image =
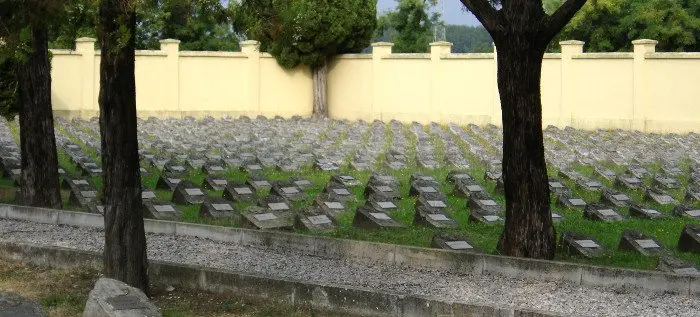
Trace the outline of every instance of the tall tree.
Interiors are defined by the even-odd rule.
[[[572,20],[562,31],[558,37],[560,39],[574,39],[586,41],[589,50],[602,52],[613,51],[632,51],[631,41],[642,38],[647,38],[659,41],[657,48],[662,51],[700,51],[700,1],[694,0],[598,0],[587,4],[574,16]],[[546,7],[553,11],[561,4],[561,0],[547,0]]]
[[[451,25],[446,25],[446,41],[453,43],[452,52],[457,53],[468,53],[472,52],[477,53],[492,53],[493,49],[492,45],[493,41],[487,31],[481,26]]]
[[[328,117],[327,96],[327,69],[329,57],[339,54],[358,52],[368,46],[376,23],[376,2],[372,0],[242,0],[236,14],[240,28],[246,32],[249,38],[259,40],[263,49],[273,55],[283,68],[293,68],[299,65],[306,65],[310,67],[313,79],[313,117]]]
[[[11,83],[10,87],[4,87],[0,89],[11,89],[1,94],[5,97],[3,110],[6,117],[19,110],[21,159],[20,202],[25,205],[55,208],[61,208],[57,159],[51,102],[51,82],[47,34],[51,17],[61,9],[61,1],[6,0],[0,2],[0,39],[4,42],[0,46],[0,64],[4,64],[2,73],[3,81]]]
[[[421,53],[429,51],[429,43],[433,41],[434,33],[434,27],[441,22],[439,13],[430,13],[430,8],[436,4],[436,0],[400,0],[398,4],[397,10],[384,13],[379,17],[375,33],[375,37],[388,37],[390,41],[394,43],[393,50],[398,53]]]
[[[460,0],[473,13],[491,35],[497,48],[497,79],[501,103],[503,131],[503,172],[506,203],[506,223],[498,244],[498,251],[504,255],[548,259],[553,259],[555,254],[556,234],[552,222],[550,207],[550,198],[544,152],[542,126],[542,111],[540,84],[542,61],[547,45],[584,4],[587,0],[567,0],[551,16],[544,12],[542,0],[502,0],[497,3],[486,0]]]
[[[138,148],[134,66],[135,62],[136,15],[134,0],[102,0],[99,9],[99,21],[98,34],[101,46],[100,81],[99,103],[100,109],[100,125],[103,173],[103,189],[105,232],[104,265],[106,276],[122,281],[148,293],[147,259],[141,196],[141,187]]]

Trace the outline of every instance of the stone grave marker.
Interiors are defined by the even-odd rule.
[[[272,211],[279,212],[291,211],[292,207],[289,201],[285,198],[274,194],[271,194],[259,200],[258,205],[262,207],[266,208]]]
[[[304,212],[297,214],[295,223],[297,228],[314,231],[333,231],[337,229],[337,225],[335,223],[332,218],[319,209],[311,207],[304,210]]]
[[[647,169],[640,165],[634,164],[632,164],[628,166],[627,172],[631,174],[635,177],[640,179],[650,174],[650,173]]]
[[[478,211],[479,213],[493,215],[499,214],[502,210],[501,206],[494,200],[486,194],[480,194],[478,195],[473,195],[469,198],[467,207],[473,211]]]
[[[366,203],[375,209],[386,212],[390,212],[396,210],[398,210],[398,206],[394,200],[379,196],[371,196],[367,199]]]
[[[341,184],[346,187],[353,187],[362,186],[362,183],[351,175],[343,174],[336,174],[332,176],[331,177],[331,181],[337,182],[337,183]]]
[[[433,194],[440,193],[440,192],[439,188],[432,183],[419,180],[418,180],[411,183],[411,187],[409,191],[409,196],[416,196],[424,194]]]
[[[630,197],[623,193],[605,189],[601,198],[601,203],[608,204],[618,207],[626,207],[631,201]]]
[[[456,170],[458,171],[450,171],[447,176],[447,181],[451,183],[455,184],[459,181],[466,180],[473,180],[473,179],[468,172],[464,171]]]
[[[374,173],[370,176],[369,180],[369,184],[385,185],[393,187],[398,187],[400,184],[399,180],[397,179],[393,176],[388,174]]]
[[[683,174],[685,172],[680,167],[673,165],[663,164],[661,167],[662,171],[666,174],[674,176],[679,176]]]
[[[422,205],[418,205],[413,209],[415,210],[414,215],[413,224],[422,226],[438,228],[458,228],[459,226],[455,221],[448,216],[441,210],[437,210],[428,208]]]
[[[654,202],[663,205],[676,204],[679,202],[668,194],[662,190],[658,188],[647,188],[645,192],[645,200]]]
[[[496,181],[501,178],[502,178],[502,170],[498,169],[500,170],[487,170],[484,175],[484,180],[487,181]]]
[[[69,190],[74,188],[77,189],[94,189],[95,187],[91,184],[89,180],[85,179],[80,179],[78,178],[74,179],[67,175],[63,177],[63,180],[61,184],[62,189],[67,189]]]
[[[245,165],[241,167],[242,171],[247,172],[249,175],[253,175],[258,174],[263,172],[263,167],[259,164],[245,164]]]
[[[595,172],[598,176],[611,181],[615,180],[617,178],[617,174],[612,170],[601,166],[596,166],[595,168]]]
[[[557,194],[556,202],[557,206],[573,209],[578,208],[585,208],[587,204],[583,199],[578,197],[574,197],[571,195],[567,193],[562,193],[558,195]]]
[[[628,230],[630,229],[624,231],[619,243],[619,250],[633,251],[641,254],[645,256],[657,255],[668,251],[663,248],[663,247],[659,241],[652,237],[648,236],[637,230]]]
[[[681,232],[678,244],[678,249],[682,252],[689,252],[697,254],[700,254],[700,225],[694,224],[686,224],[684,228]]]
[[[696,219],[700,219],[700,208],[697,208],[693,206],[681,205],[674,207],[673,212],[674,215],[680,217],[688,217]]]
[[[576,182],[579,187],[588,192],[599,192],[603,190],[603,186],[600,182],[582,177]]]
[[[579,172],[572,170],[567,169],[563,169],[559,171],[558,175],[564,179],[575,181],[584,176],[579,173]]]
[[[49,315],[44,310],[39,302],[32,300],[10,292],[0,291],[0,317],[45,317]]]
[[[630,204],[629,210],[629,214],[631,217],[645,219],[656,219],[665,218],[664,214],[654,209],[650,208],[646,208],[640,205],[634,204]]]
[[[459,197],[470,198],[473,194],[477,193],[481,193],[485,192],[485,189],[474,181],[470,179],[464,179],[462,180],[456,181],[454,191],[455,196]]]
[[[161,171],[165,169],[165,166],[171,162],[171,160],[170,158],[158,157],[154,157],[153,159],[149,160],[151,165],[152,166]]]
[[[673,257],[669,256],[660,257],[656,268],[658,271],[678,274],[689,275],[700,275],[700,269],[694,263],[685,261],[678,258]]]
[[[296,185],[298,187],[302,189],[305,189],[313,187],[313,182],[312,184],[309,180],[296,177],[294,178],[290,178],[290,181]]]
[[[211,198],[201,205],[199,212],[199,217],[203,218],[220,219],[231,219],[240,220],[240,214],[237,210],[235,206],[229,201],[222,198]]]
[[[700,202],[700,188],[696,187],[691,187],[687,189],[685,197],[684,197],[686,201],[695,202]]]
[[[476,209],[472,209],[469,216],[468,220],[471,222],[475,222],[489,224],[502,224],[505,220],[498,215],[492,214],[487,214],[483,213],[483,210]]]
[[[96,189],[92,188],[88,188],[74,187],[71,191],[69,197],[69,201],[71,204],[85,208],[90,204],[97,202],[97,197],[98,193]]]
[[[342,202],[336,201],[329,201],[324,199],[320,197],[316,197],[318,198],[314,201],[314,206],[325,214],[335,221],[337,221],[339,216],[346,211],[346,206]]]
[[[624,189],[633,190],[637,190],[642,188],[644,184],[643,183],[641,179],[631,175],[627,175],[624,174],[616,176],[615,185]]]
[[[339,166],[334,162],[330,160],[326,159],[317,159],[314,164],[314,167],[319,170],[324,171],[336,171],[340,169],[340,166]]]
[[[236,183],[229,183],[224,190],[223,194],[223,198],[234,202],[238,202],[253,201],[257,199],[257,196],[254,188],[248,184]]]
[[[181,205],[190,205],[201,204],[205,202],[208,197],[205,191],[198,187],[190,181],[181,181],[178,185],[173,193],[172,202]]]
[[[584,218],[591,220],[611,222],[612,221],[620,221],[624,219],[624,218],[619,212],[615,210],[615,207],[609,205],[599,204],[594,204],[592,205],[587,205],[584,210]]]
[[[441,185],[440,184],[433,176],[425,174],[419,173],[415,173],[411,175],[409,179],[409,183],[420,182],[424,183],[424,184],[428,185],[428,184],[435,187],[439,187]]]
[[[98,205],[97,202],[93,202],[93,203],[88,204],[87,208],[87,212],[91,213],[104,215],[104,211],[105,209],[103,205]]]
[[[652,182],[655,185],[665,189],[676,189],[681,188],[681,185],[679,181],[675,178],[667,175],[659,174],[655,174]]]
[[[561,240],[561,247],[564,252],[572,255],[581,256],[588,258],[601,257],[604,252],[604,248],[598,241],[591,237],[580,233],[570,232],[563,232]]]
[[[308,194],[304,193],[302,189],[298,187],[292,182],[277,181],[272,184],[271,194],[274,194],[283,197],[288,200],[293,201],[302,201],[308,199]]]
[[[557,194],[564,193],[570,193],[571,191],[565,184],[560,181],[556,179],[549,179],[548,183],[549,183],[550,194],[551,193]]]
[[[182,218],[182,213],[174,205],[154,200],[150,201],[143,202],[144,217],[150,219],[162,220],[175,221],[180,221]]]
[[[402,227],[404,226],[392,218],[385,212],[377,210],[369,206],[365,205],[360,207],[356,210],[353,222],[354,227],[371,229],[384,228],[395,228]]]
[[[466,234],[455,234],[443,232],[439,232],[435,234],[431,240],[431,247],[436,248],[460,252],[478,253],[482,252],[480,251]]]
[[[157,182],[156,187],[158,189],[166,189],[172,191],[174,191],[177,186],[182,182],[181,176],[179,174],[175,174],[167,172],[162,174],[161,174]]]
[[[431,195],[428,194],[419,196],[415,203],[415,207],[422,206],[425,208],[434,212],[443,212],[447,207],[447,201],[446,196],[442,195]]]
[[[144,201],[156,199],[156,195],[155,192],[147,188],[142,188],[141,195],[142,201]]]
[[[197,170],[202,169],[202,167],[206,164],[206,160],[203,158],[198,157],[194,158],[186,159],[186,165],[193,169],[193,170]]]
[[[217,191],[224,190],[228,184],[228,182],[225,178],[221,177],[213,176],[207,176],[204,180],[202,184],[203,188]]]
[[[379,197],[390,200],[397,199],[401,198],[400,192],[399,194],[398,189],[389,185],[381,184],[369,183],[365,189],[364,194],[365,198],[369,198],[370,196]]]
[[[225,173],[226,169],[221,165],[217,163],[212,164],[208,163],[201,168],[202,172],[206,174],[207,175],[221,175]]]
[[[554,223],[558,223],[564,221],[565,219],[566,218],[557,213],[552,212],[551,214],[552,220]]]
[[[168,164],[167,166],[166,164],[164,171],[175,175],[182,175],[186,174],[188,170],[187,169],[185,166],[181,165],[174,165]]]
[[[269,189],[273,186],[272,185],[268,180],[262,177],[252,177],[248,179],[247,184],[249,185],[257,191],[260,191]]]
[[[242,213],[241,222],[241,227],[246,228],[264,230],[280,230],[291,231],[294,229],[295,213],[289,210],[285,211],[277,210],[271,210],[261,207],[253,206],[249,208],[247,213]]]

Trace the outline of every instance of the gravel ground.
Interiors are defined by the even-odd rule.
[[[381,265],[370,266],[349,261],[334,260],[296,254],[285,254],[259,248],[238,246],[204,239],[148,234],[148,257],[152,259],[263,274],[267,276],[353,287],[361,287],[397,293],[432,296],[446,300],[485,304],[496,304],[576,315],[615,316],[700,316],[700,299],[693,296],[629,292],[577,286],[570,284],[517,279],[489,276],[474,276],[426,270],[397,269]],[[30,243],[91,251],[102,251],[103,234],[101,229],[51,225],[0,219],[0,240],[11,242]]]

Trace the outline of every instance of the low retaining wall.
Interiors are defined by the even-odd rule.
[[[242,297],[289,305],[311,307],[315,310],[364,316],[422,317],[426,316],[453,317],[480,316],[527,316],[531,317],[562,316],[543,312],[515,309],[507,307],[478,305],[440,301],[434,298],[401,295],[370,290],[329,285],[320,285],[290,280],[269,278],[264,276],[247,274],[228,270],[218,270],[159,261],[149,261],[149,277],[151,282],[160,285],[170,285],[186,289],[207,291],[232,296]],[[82,266],[101,267],[101,255],[96,252],[89,252],[72,249],[0,242],[0,257],[22,260],[37,265],[65,268],[72,268]]]
[[[312,236],[272,231],[264,231],[154,220],[145,219],[145,231],[151,233],[196,237],[242,245],[262,246],[285,252],[294,252],[326,258],[355,260],[370,263],[381,263],[386,265],[428,268],[476,275],[495,274],[508,277],[572,283],[581,286],[632,288],[655,292],[668,292],[700,296],[700,276],[684,275],[660,272],[602,267],[569,263],[500,256],[485,254],[464,253],[446,250]],[[99,228],[103,228],[103,219],[101,215],[12,205],[0,204],[0,218],[29,221],[42,223]]]

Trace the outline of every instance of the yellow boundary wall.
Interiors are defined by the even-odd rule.
[[[569,126],[586,129],[617,129],[682,133],[700,130],[700,53],[655,53],[656,40],[638,40],[633,42],[634,51],[629,53],[583,53],[584,43],[579,41],[562,41],[560,54],[545,54],[541,78],[544,125]],[[390,120],[449,123],[501,124],[500,103],[496,81],[496,52],[485,54],[453,54],[449,42],[430,43],[430,54],[396,54],[392,52],[393,43],[372,43],[372,53],[340,55],[330,61],[328,79],[329,114],[334,119]],[[179,50],[179,40],[162,40],[160,50],[136,52],[137,109],[140,117],[262,116],[310,116],[312,109],[312,81],[308,66],[285,71],[269,54],[259,52],[259,43],[255,41],[241,42],[242,52],[188,52]],[[95,40],[91,38],[76,39],[76,50],[52,50],[52,94],[53,108],[57,115],[91,117],[98,115],[100,51],[95,50]]]

